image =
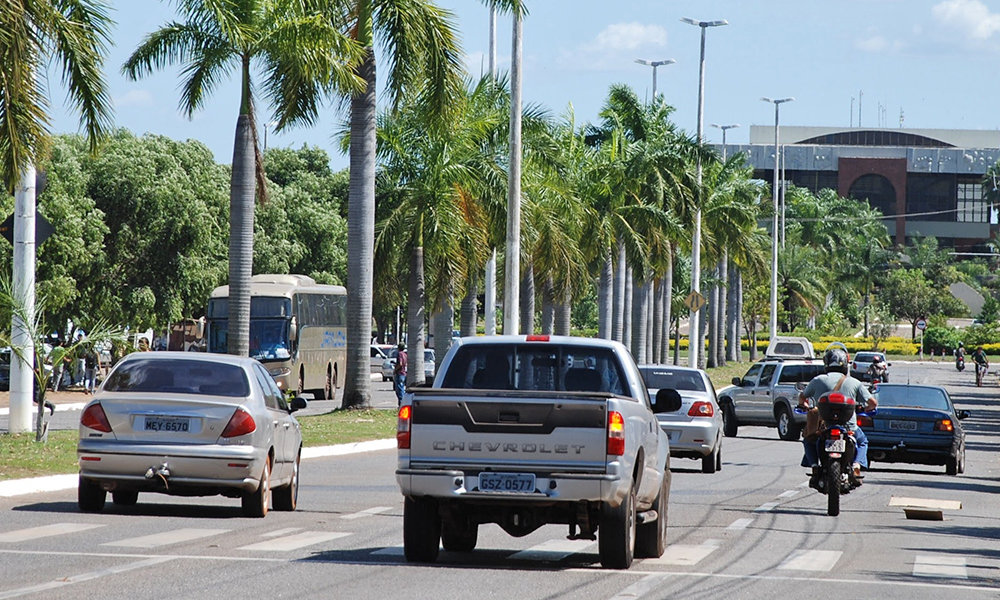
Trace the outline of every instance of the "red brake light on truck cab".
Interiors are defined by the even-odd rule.
[[[409,405],[400,406],[398,413],[397,430],[397,449],[410,449],[410,437],[412,417],[412,407]]]
[[[714,408],[710,402],[699,401],[692,404],[691,408],[689,409],[688,416],[695,417],[710,417],[714,416]]]
[[[526,335],[526,341],[531,342],[547,342],[551,340],[549,335]]]
[[[625,423],[622,414],[616,411],[611,411],[608,413],[607,434],[607,454],[611,455],[620,456],[624,454],[625,450],[625,434],[624,427]]]
[[[242,407],[238,407],[235,411],[222,433],[220,437],[227,438],[237,437],[251,433],[256,430],[256,424],[252,416]]]
[[[108,433],[113,431],[101,404],[98,402],[87,407],[81,415],[81,425],[101,432]]]

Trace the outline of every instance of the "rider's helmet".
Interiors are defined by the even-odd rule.
[[[826,372],[840,372],[846,374],[848,373],[848,354],[841,348],[834,347],[826,350],[823,357],[823,360]]]
[[[964,347],[964,343],[960,341],[958,344],[959,349]]]
[[[880,356],[877,355],[873,357],[872,362],[873,364],[877,364],[881,362],[881,360],[882,360]]]

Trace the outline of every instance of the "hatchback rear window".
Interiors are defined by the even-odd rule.
[[[677,390],[706,392],[706,387],[700,374],[689,371],[673,371],[665,369],[642,369],[642,375],[648,389],[663,389],[667,388]]]
[[[244,397],[249,395],[249,383],[243,369],[239,366],[209,361],[181,360],[134,360],[123,362],[113,371],[102,390],[112,392],[141,392],[180,393],[202,395],[218,395],[232,397]]]

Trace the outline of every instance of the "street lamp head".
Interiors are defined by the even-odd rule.
[[[725,131],[729,129],[736,128],[740,127],[740,124],[735,124],[721,125],[713,123],[712,122],[711,126],[722,130]]]
[[[795,99],[794,97],[790,97],[777,99],[773,99],[766,97],[761,97],[761,100],[770,103],[779,104],[787,102],[794,101]]]
[[[649,66],[655,67],[672,64],[676,63],[675,59],[671,59],[657,60],[650,61],[650,60],[639,59],[635,59],[634,62],[644,65]]]
[[[700,21],[690,18],[684,17],[680,19],[683,22],[687,23],[704,28],[721,26],[728,25],[728,21],[723,19],[722,20],[706,21]]]

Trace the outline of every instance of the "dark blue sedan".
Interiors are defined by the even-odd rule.
[[[878,411],[872,416],[859,415],[858,422],[869,438],[868,461],[894,463],[898,462],[931,465],[945,465],[948,475],[956,475],[965,471],[965,433],[959,421],[970,416],[969,410],[957,410],[945,388],[933,386],[893,384],[880,384],[877,389]]]

